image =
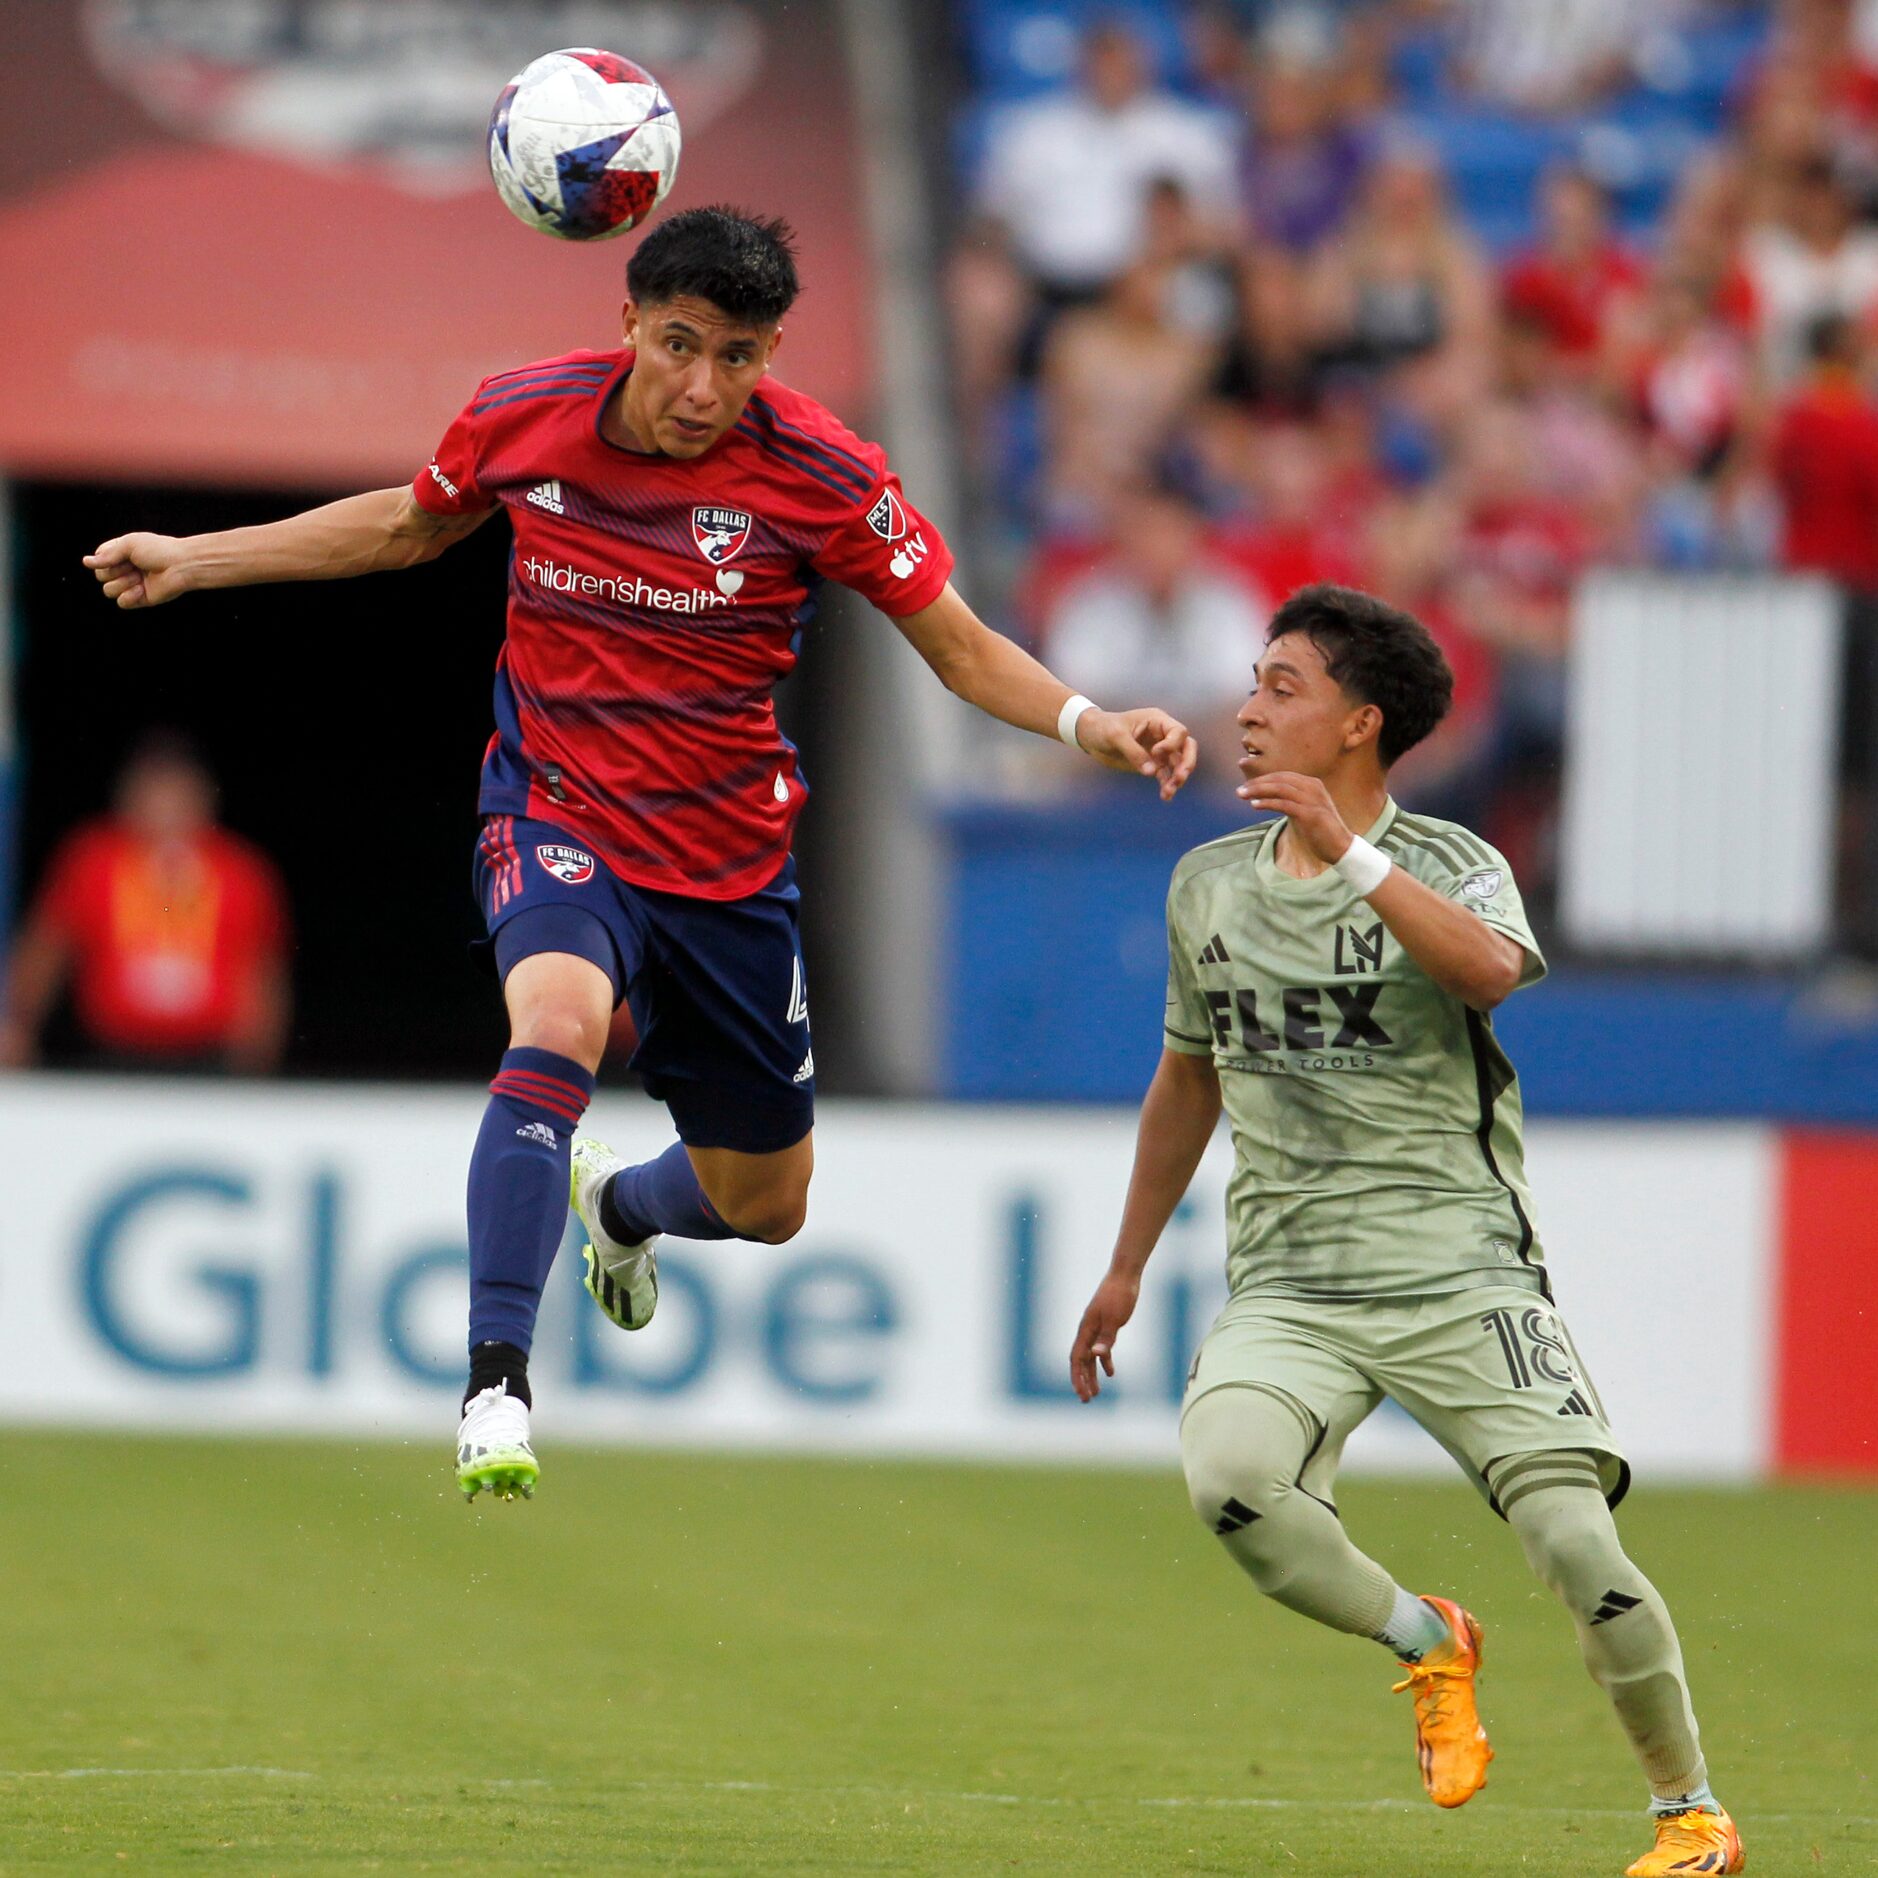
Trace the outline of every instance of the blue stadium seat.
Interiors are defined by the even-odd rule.
[[[1153,51],[1162,79],[1181,84],[1188,75],[1187,55],[1176,7],[1153,0],[995,0],[960,0],[956,10],[960,35],[969,68],[982,94],[1001,102],[1034,96],[1062,86],[1073,74],[1078,40],[1088,25],[1097,20],[1121,18],[1135,25]]]

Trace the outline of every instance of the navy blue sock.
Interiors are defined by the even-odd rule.
[[[623,1243],[635,1243],[657,1232],[695,1240],[724,1240],[741,1236],[726,1224],[703,1193],[683,1143],[675,1142],[662,1155],[646,1163],[621,1169],[601,1190],[600,1223],[610,1236]]]
[[[470,1348],[497,1341],[526,1354],[531,1346],[539,1299],[566,1224],[572,1136],[594,1090],[594,1077],[574,1061],[547,1050],[522,1047],[505,1052],[472,1156],[468,1184],[470,1275]]]

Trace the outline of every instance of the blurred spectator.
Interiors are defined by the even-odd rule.
[[[1704,305],[1727,325],[1746,335],[1755,331],[1758,317],[1755,291],[1742,254],[1750,192],[1747,168],[1737,151],[1723,147],[1702,152],[1680,173],[1662,231],[1656,255],[1656,273],[1681,279],[1695,287]],[[1633,301],[1618,313],[1618,323],[1639,309]]]
[[[1376,486],[1373,472],[1337,484],[1329,451],[1316,429],[1305,424],[1259,425],[1250,434],[1238,467],[1249,497],[1243,519],[1222,535],[1221,550],[1277,606],[1300,588],[1323,580],[1347,585],[1358,580],[1356,543]]]
[[[1370,138],[1340,115],[1330,76],[1320,65],[1264,59],[1254,64],[1250,82],[1250,125],[1241,156],[1241,186],[1250,234],[1255,242],[1286,255],[1304,255],[1342,228],[1356,204],[1372,156]]]
[[[1095,697],[1149,695],[1160,698],[1196,732],[1205,762],[1219,779],[1236,781],[1237,736],[1232,718],[1249,690],[1270,611],[1209,543],[1202,515],[1185,499],[1165,492],[1136,495],[1119,518],[1110,552],[1063,586],[1042,622],[1045,656],[1063,681]]]
[[[1643,495],[1644,457],[1632,415],[1586,385],[1586,362],[1559,344],[1556,326],[1539,315],[1508,311],[1500,334],[1498,390],[1524,427],[1537,490],[1570,504],[1584,519],[1604,554],[1627,555],[1633,546],[1631,534]]]
[[[1220,346],[1175,324],[1172,315],[1174,274],[1166,265],[1143,260],[1123,272],[1095,305],[1065,313],[1052,329],[1043,360],[1042,381],[1051,469],[1047,499],[1050,513],[1064,526],[1092,489],[1130,485],[1151,477],[1179,419],[1216,371]]]
[[[1574,506],[1548,491],[1518,406],[1496,399],[1471,412],[1462,428],[1453,485],[1459,503],[1460,525],[1454,548],[1456,575],[1471,626],[1507,659],[1518,658],[1549,666],[1557,663],[1565,652],[1571,589],[1592,551],[1592,536]]]
[[[1751,413],[1753,370],[1748,340],[1740,330],[1716,313],[1701,283],[1665,270],[1652,282],[1643,312],[1618,369],[1644,434],[1653,488],[1647,499],[1646,539],[1652,560],[1674,566],[1696,568],[1748,564],[1758,558],[1753,536],[1759,516],[1740,499],[1751,492],[1733,476]]]
[[[289,1024],[289,923],[282,884],[272,864],[250,845],[216,825],[216,786],[199,760],[181,741],[164,735],[142,745],[121,772],[113,815],[78,829],[59,846],[10,958],[0,1030],[0,1059],[17,1066],[34,1060],[44,1024],[67,982],[79,1027],[100,1064],[155,1069],[215,1067],[240,1073],[265,1073],[279,1067]]]
[[[1112,22],[1093,27],[1084,42],[1079,87],[1013,108],[991,132],[978,205],[1009,229],[1015,262],[1036,286],[1047,309],[1087,300],[1130,264],[1140,247],[1148,189],[1157,178],[1176,178],[1201,213],[1224,220],[1231,210],[1234,134],[1230,119],[1152,85],[1146,50],[1127,26]]]
[[[1444,651],[1455,679],[1451,711],[1432,735],[1405,756],[1391,772],[1391,792],[1420,809],[1462,821],[1484,821],[1490,812],[1498,680],[1492,653],[1458,616],[1447,591],[1457,519],[1454,505],[1437,486],[1384,493],[1369,514],[1361,585],[1419,617]]]
[[[1783,514],[1781,561],[1789,569],[1825,573],[1862,595],[1878,595],[1878,406],[1860,380],[1862,346],[1857,329],[1844,317],[1830,314],[1816,321],[1809,336],[1810,369],[1780,404],[1774,424],[1771,458]]]
[[[949,316],[953,368],[968,447],[976,459],[984,460],[985,430],[994,401],[1009,383],[1016,369],[1020,344],[1032,314],[1032,295],[1012,252],[1008,231],[996,219],[980,216],[965,231],[946,259],[943,285]]]
[[[1776,215],[1748,231],[1744,252],[1759,312],[1763,368],[1776,388],[1789,382],[1803,366],[1807,333],[1818,319],[1831,313],[1864,322],[1878,306],[1878,230],[1855,225],[1853,205],[1825,154],[1815,154],[1792,166],[1779,181]]]
[[[1564,113],[1589,106],[1631,78],[1635,57],[1665,22],[1662,0],[1455,0],[1460,77],[1467,88],[1495,102],[1527,111]]]
[[[1785,0],[1774,8],[1775,29],[1766,55],[1752,79],[1747,96],[1750,140],[1760,160],[1776,167],[1816,152],[1827,153],[1847,190],[1867,216],[1878,206],[1878,53],[1860,29],[1859,14],[1873,15],[1874,9],[1850,0]]]
[[[1602,187],[1584,171],[1568,166],[1549,170],[1540,182],[1540,242],[1515,258],[1502,276],[1501,302],[1508,317],[1538,322],[1564,360],[1590,369],[1604,349],[1614,313],[1638,294],[1643,278],[1642,264],[1610,233],[1608,197]]]
[[[1164,314],[1169,324],[1178,331],[1216,343],[1225,342],[1239,321],[1237,264],[1228,231],[1196,210],[1183,185],[1176,178],[1160,177],[1149,186],[1140,259],[1165,271]]]
[[[1458,409],[1478,393],[1489,371],[1493,308],[1490,278],[1480,249],[1452,215],[1439,169],[1431,154],[1402,145],[1380,159],[1367,178],[1357,211],[1344,233],[1321,248],[1313,268],[1312,315],[1325,362],[1377,375],[1411,361],[1424,407]]]

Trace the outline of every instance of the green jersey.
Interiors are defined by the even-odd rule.
[[[1335,871],[1298,880],[1274,862],[1280,819],[1193,849],[1177,866],[1166,906],[1170,963],[1164,1036],[1169,1050],[1213,1058],[1236,1150],[1227,1199],[1229,1284],[1235,1296],[1254,1287],[1336,1298],[1438,1293],[1512,1280],[1545,1287],[1523,1162],[1521,1106],[1515,1074],[1487,1018],[1436,985]],[[1403,813],[1391,801],[1366,838],[1411,875],[1515,940],[1527,955],[1521,985],[1535,982],[1546,969],[1504,858],[1457,824]]]

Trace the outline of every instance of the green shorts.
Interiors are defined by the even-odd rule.
[[[1494,1463],[1519,1455],[1574,1449],[1595,1455],[1608,1502],[1615,1507],[1628,1488],[1630,1472],[1569,1332],[1545,1298],[1523,1287],[1490,1285],[1447,1294],[1384,1299],[1326,1300],[1253,1289],[1230,1298],[1194,1357],[1183,1408],[1219,1387],[1261,1387],[1289,1399],[1306,1413],[1318,1436],[1298,1484],[1328,1504],[1345,1441],[1386,1396],[1393,1399],[1450,1454],[1492,1505],[1488,1479]]]

